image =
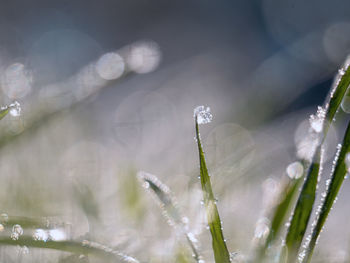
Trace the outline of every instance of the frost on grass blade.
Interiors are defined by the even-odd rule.
[[[8,113],[14,117],[16,117],[20,116],[21,112],[21,107],[19,103],[20,102],[15,101],[14,102],[6,106],[1,107],[0,110],[0,120],[5,117]]]
[[[324,107],[318,109],[316,117],[310,118],[310,124],[318,118],[322,119],[322,127],[320,128],[318,119],[314,124],[313,130],[316,132],[320,129],[321,139],[313,155],[312,161],[307,173],[304,184],[301,191],[296,205],[294,209],[293,216],[288,231],[287,230],[286,243],[289,257],[287,262],[295,262],[299,250],[311,215],[315,198],[319,174],[322,169],[321,157],[322,153],[322,145],[327,135],[330,126],[338,110],[350,84],[350,70],[348,62],[346,61],[341,73],[336,76],[334,84],[325,103]]]
[[[182,216],[177,206],[177,201],[173,196],[168,186],[161,182],[156,176],[145,172],[141,171],[136,174],[142,185],[154,198],[161,208],[164,216],[166,218],[169,225],[174,227],[181,231],[185,236],[188,242],[193,254],[193,258],[198,262],[204,263],[203,259],[199,254],[197,245],[198,241],[194,235],[194,234],[187,230],[187,226],[188,222],[188,218]]]
[[[210,107],[201,106],[197,106],[194,110],[194,118],[196,118],[199,125],[200,124],[206,124],[211,122],[213,117],[212,116],[211,112]]]
[[[320,207],[318,208],[317,215],[315,222],[313,223],[313,227],[309,242],[306,243],[305,247],[305,251],[304,255],[303,262],[310,262],[311,258],[319,236],[321,232],[330,211],[336,199],[341,186],[348,172],[349,168],[349,164],[350,138],[350,121],[349,123],[343,139],[343,144],[339,146],[333,164],[330,182],[329,180],[327,184],[326,191],[322,196],[322,202]]]
[[[94,255],[99,257],[105,261],[102,262],[115,262],[116,259],[122,262],[131,263],[139,263],[139,261],[133,257],[129,256],[124,253],[101,244],[94,242],[85,240],[81,242],[75,241],[57,241],[49,240],[45,241],[39,240],[35,240],[30,236],[26,236],[22,235],[18,240],[14,240],[9,237],[0,236],[0,244],[12,246],[18,246],[30,248],[30,247],[37,248],[52,249],[60,251],[68,252],[81,255]]]
[[[231,262],[230,255],[227,248],[225,240],[223,236],[221,220],[219,216],[218,210],[216,204],[216,200],[213,193],[209,174],[206,165],[204,154],[201,143],[200,139],[199,130],[199,120],[203,121],[200,113],[204,108],[204,106],[200,106],[195,109],[194,113],[195,123],[196,137],[199,154],[200,170],[200,177],[203,195],[204,196],[203,200],[204,206],[206,210],[207,219],[210,231],[212,238],[212,245],[214,253],[215,263],[226,263]],[[210,113],[210,122],[213,116]]]
[[[304,170],[304,166],[299,162],[294,162],[287,166],[287,167],[286,171],[288,176],[292,179],[299,179],[303,174]]]

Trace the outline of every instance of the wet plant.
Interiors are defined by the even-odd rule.
[[[350,122],[343,136],[342,143],[338,145],[330,177],[327,181],[326,190],[321,196],[321,204],[315,211],[315,220],[310,225],[310,219],[314,210],[314,205],[318,192],[319,179],[324,166],[323,157],[325,149],[325,142],[330,128],[334,123],[335,117],[347,95],[350,82],[350,68],[347,60],[344,66],[340,69],[324,105],[318,107],[316,114],[310,116],[308,140],[309,149],[307,153],[297,153],[296,161],[286,167],[286,173],[280,183],[279,199],[269,213],[269,220],[259,220],[258,243],[253,246],[252,253],[245,258],[245,262],[311,262],[315,247],[344,180],[350,171]],[[128,255],[120,250],[83,237],[77,240],[70,240],[65,234],[65,224],[38,218],[12,216],[2,213],[0,217],[0,245],[17,246],[24,252],[29,248],[51,249],[70,253],[82,259],[88,256],[96,257],[105,262],[141,262],[135,258]],[[204,211],[207,225],[211,238],[212,255],[216,263],[228,263],[234,261],[234,253],[230,253],[224,235],[224,231],[203,148],[200,132],[200,125],[210,123],[213,118],[209,107],[199,106],[194,109],[194,131],[199,160],[198,178],[202,195],[202,207]],[[185,240],[193,257],[190,261],[201,263],[206,262],[201,250],[202,246],[189,225],[189,218],[181,211],[174,194],[169,187],[155,176],[149,173],[140,171],[137,176],[141,184],[153,197],[158,204],[169,225],[175,229]],[[74,188],[80,205],[91,222],[99,221],[100,212],[92,190],[85,185],[78,185]],[[21,112],[20,103],[14,102],[0,109],[0,119],[5,118],[7,114],[17,117]],[[312,233],[308,236],[305,235],[309,227]],[[283,233],[283,225],[287,226],[286,233]],[[278,241],[282,237],[283,242]],[[183,261],[187,262],[186,256]],[[290,212],[291,216],[287,218]]]

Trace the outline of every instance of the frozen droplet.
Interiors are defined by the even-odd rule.
[[[66,235],[64,231],[60,229],[50,229],[49,232],[49,236],[50,240],[57,241],[62,241],[66,239]]]
[[[150,185],[149,182],[145,181],[142,185],[145,189],[149,189]]]
[[[270,222],[267,218],[263,217],[265,218],[260,218],[256,224],[256,226],[254,234],[255,238],[258,239],[266,238],[270,231],[270,226],[269,228]]]
[[[33,239],[37,241],[42,241],[46,242],[49,238],[48,232],[46,230],[42,229],[36,229],[33,235]]]
[[[338,71],[338,74],[342,76],[343,75],[345,74],[345,69],[344,68],[340,68]]]
[[[294,162],[290,164],[289,164],[286,170],[288,176],[292,179],[296,179],[300,178],[303,174],[304,170],[303,166],[300,162],[296,161],[298,162]]]
[[[17,224],[13,226],[11,234],[11,239],[16,240],[18,240],[21,235],[23,234],[23,230],[21,226],[18,224]]]
[[[187,236],[189,240],[193,243],[198,243],[198,241],[194,234],[192,232],[188,232],[190,233],[187,233]]]
[[[317,133],[318,133],[322,132],[323,128],[323,124],[325,119],[326,113],[326,112],[322,107],[318,106],[317,112],[316,115],[311,115],[309,120],[311,128]]]
[[[19,102],[16,101],[14,102],[8,106],[10,115],[15,116],[13,117],[17,117],[20,116],[21,112],[21,107]]]
[[[202,105],[203,106],[197,106],[194,110],[194,116],[196,119],[198,124],[206,124],[211,122],[213,117],[210,110],[210,107],[206,107]]]

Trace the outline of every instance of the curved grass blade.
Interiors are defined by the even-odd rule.
[[[303,186],[297,202],[286,238],[286,244],[288,251],[289,259],[288,257],[288,262],[295,262],[299,250],[309,221],[316,195],[316,189],[320,168],[322,149],[322,145],[326,137],[329,128],[350,84],[350,69],[349,64],[346,64],[344,69],[341,69],[335,80],[335,86],[331,91],[326,101],[324,109],[319,108],[316,118],[322,123],[321,132],[323,133],[323,137],[319,143],[312,158],[312,162],[309,169]]]
[[[200,169],[200,176],[201,184],[204,198],[204,204],[206,211],[208,224],[209,226],[212,238],[212,245],[214,253],[215,263],[230,263],[230,255],[227,248],[225,240],[223,235],[221,222],[216,204],[216,200],[213,193],[210,179],[208,171],[206,165],[204,153],[201,144],[199,131],[198,124],[198,116],[199,115],[195,114],[195,124],[197,144],[199,153]]]
[[[170,189],[164,184],[155,176],[151,174],[142,171],[138,173],[138,177],[142,184],[144,188],[150,192],[155,198],[163,211],[163,215],[167,218],[169,225],[179,228],[184,234],[188,242],[193,254],[193,258],[198,262],[202,262],[201,260],[202,258],[198,252],[198,248],[196,244],[198,242],[194,235],[191,232],[187,231],[186,227],[180,212],[177,207],[177,203],[175,199],[172,195]]]
[[[24,246],[36,248],[52,249],[67,252],[79,254],[91,255],[95,255],[111,262],[114,262],[116,259],[122,262],[133,263],[139,263],[138,260],[125,254],[121,252],[100,244],[95,242],[87,241],[85,240],[81,242],[73,241],[54,241],[50,240],[46,241],[35,241],[32,237],[28,236],[22,236],[17,240],[13,240],[9,237],[0,236],[0,245],[19,246]]]
[[[305,256],[303,262],[310,262],[318,238],[327,218],[330,211],[335,201],[346,174],[347,173],[347,169],[345,161],[347,153],[350,151],[350,121],[344,136],[342,147],[338,149],[340,149],[335,158],[335,165],[332,171],[331,178],[327,185],[326,195],[321,206],[316,219],[316,223],[313,229],[311,234],[311,238],[309,244],[306,244]]]

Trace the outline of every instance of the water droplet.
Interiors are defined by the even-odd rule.
[[[64,231],[60,229],[50,229],[49,232],[49,238],[54,241],[62,241],[66,239],[66,235]]]
[[[292,179],[296,179],[300,178],[303,174],[304,170],[303,165],[299,162],[292,162],[294,163],[289,164],[286,170],[288,176]]]
[[[148,181],[147,183],[146,180],[142,185],[145,189],[149,189],[150,185]]]
[[[36,229],[33,235],[33,239],[36,241],[42,241],[46,242],[49,238],[49,236],[46,230],[42,229]]]
[[[8,106],[10,115],[15,116],[13,117],[17,117],[20,116],[21,112],[21,107],[19,102],[16,101],[14,102]]]
[[[345,72],[344,68],[340,68],[338,71],[338,74],[342,76],[343,74],[344,76]]]
[[[311,128],[317,133],[318,133],[322,132],[323,128],[323,125],[326,114],[326,112],[322,107],[318,106],[317,112],[316,115],[311,115],[309,120]]]
[[[270,222],[265,216],[264,218],[260,218],[256,224],[256,226],[254,234],[255,238],[260,239],[266,238],[270,231],[270,226],[269,228]]]
[[[1,223],[0,226],[0,232],[4,231],[4,227]]]
[[[194,234],[190,232],[186,234],[188,235],[187,236],[189,240],[193,243],[198,243],[198,241]]]
[[[211,122],[213,117],[210,110],[210,107],[200,106],[199,106],[194,109],[194,117],[198,119],[197,120],[198,124],[206,124]]]
[[[21,226],[17,224],[13,226],[11,235],[11,239],[16,240],[18,240],[21,235],[23,234],[23,230]]]

